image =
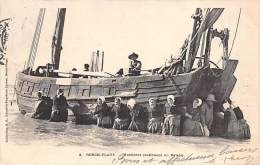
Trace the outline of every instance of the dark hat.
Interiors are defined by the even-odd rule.
[[[134,57],[137,58],[138,58],[138,54],[137,54],[133,52],[133,53],[128,56],[129,59],[133,59]]]
[[[215,95],[211,94],[209,94],[206,100],[216,102]]]
[[[89,67],[89,64],[84,64],[85,69],[86,68]]]

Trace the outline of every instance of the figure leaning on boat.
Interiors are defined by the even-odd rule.
[[[51,116],[50,121],[53,122],[66,122],[68,118],[68,112],[67,107],[68,109],[68,104],[66,98],[65,96],[64,98],[64,91],[62,89],[58,89],[57,92],[57,93],[53,99],[52,113]]]
[[[111,128],[113,123],[112,122],[112,114],[110,109],[106,103],[105,101],[105,97],[103,96],[102,96],[97,99],[97,105],[95,109],[94,114],[95,115],[97,116],[97,126],[108,128]]]
[[[51,114],[52,110],[52,104],[53,104],[51,99],[49,97],[43,96],[43,92],[42,91],[38,91],[37,96],[38,96],[38,100],[35,106],[34,111],[35,111],[32,115],[31,117],[37,119],[43,119],[47,120],[50,119]]]
[[[150,98],[149,100],[148,113],[148,117],[149,121],[147,126],[149,134],[150,133],[161,133],[163,122],[163,118],[164,116],[163,111],[163,107],[157,103],[158,99],[156,98]]]
[[[144,107],[136,103],[136,102],[132,97],[128,100],[127,105],[122,103],[121,97],[117,97],[114,99],[114,103],[111,108],[107,104],[104,96],[99,97],[97,100],[97,105],[93,114],[97,116],[97,125],[100,127],[111,128],[113,124],[113,129],[124,130],[129,130],[141,132],[155,133],[159,134],[177,136],[217,136],[229,138],[244,139],[248,139],[251,137],[249,125],[247,123],[240,108],[233,105],[231,100],[225,101],[219,110],[214,107],[214,103],[217,101],[213,94],[209,94],[204,101],[200,98],[195,98],[192,103],[183,104],[180,98],[176,98],[172,95],[167,95],[167,101],[165,105],[159,104],[158,98],[152,97],[148,100],[149,104],[148,107]],[[76,117],[82,116],[83,110],[89,112],[88,107],[80,101],[78,106],[74,106],[68,105],[66,98],[62,89],[58,89],[56,95],[53,99],[53,101],[49,98],[44,96],[40,90],[37,94],[39,99],[35,107],[35,112],[32,116],[32,118],[41,119],[51,119],[48,121],[59,122],[66,122],[68,118],[68,108],[72,109]]]
[[[183,131],[184,129],[183,134],[185,136],[205,136],[205,132],[202,125],[201,120],[202,122],[202,118],[206,118],[205,117],[202,112],[202,105],[203,103],[201,99],[200,98],[196,98],[193,102],[191,109],[191,110],[186,113],[185,112],[185,117],[186,117],[184,122]],[[207,135],[209,135],[209,131],[207,129]]]
[[[114,101],[114,105],[112,106],[111,110],[114,115],[114,121],[113,128],[115,129],[124,130],[128,129],[130,122],[130,113],[128,107],[124,104],[123,104],[121,99],[120,97],[116,97]]]
[[[218,112],[218,116],[223,120],[223,123],[224,127],[222,136],[227,138],[238,139],[250,139],[251,137],[250,129],[249,126],[244,118],[244,117],[243,113],[239,107],[233,105],[231,101],[225,101],[223,105],[223,110],[222,112]]]
[[[131,121],[131,122],[128,129],[134,131],[142,132],[146,132],[147,128],[147,122],[148,124],[147,118],[148,120],[148,115],[147,110],[143,107],[137,104],[135,100],[131,98],[127,103],[127,105],[130,111]]]
[[[180,134],[181,128],[180,124],[182,113],[180,110],[180,108],[175,105],[175,97],[172,95],[168,95],[167,97],[167,101],[164,108],[165,108],[164,113],[164,117],[165,117],[162,129],[162,134],[166,135],[170,135],[179,136]]]

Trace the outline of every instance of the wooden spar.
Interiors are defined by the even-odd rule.
[[[229,57],[228,52],[228,44],[229,36],[229,32],[228,28],[225,28],[224,31],[224,38],[222,39],[223,49],[223,55],[222,68],[224,69],[226,65],[226,63]]]
[[[89,67],[91,72],[95,71],[94,70],[94,64],[95,52],[92,52],[90,62],[90,67]]]
[[[94,72],[88,71],[90,72],[84,71],[72,71],[68,72],[59,70],[54,70],[54,73],[69,74],[74,74],[83,76],[87,75],[88,76],[103,77],[109,78],[110,77],[112,76],[108,73],[104,72]]]
[[[204,62],[204,66],[208,66],[209,64],[210,59],[209,61],[210,55],[211,46],[212,36],[212,25],[208,30],[207,32],[206,41],[205,53]]]
[[[64,25],[65,20],[66,8],[59,8],[58,11],[56,23],[55,28],[54,34],[52,42],[52,62],[54,66],[54,69],[59,69],[60,57],[61,52],[62,48],[62,41]]]
[[[189,51],[187,51],[187,56],[186,54],[187,60],[185,66],[185,72],[189,72],[191,69],[193,64],[194,58],[197,55],[194,55],[194,51],[196,42],[197,34],[198,31],[200,26],[202,10],[199,8],[197,8],[195,12],[195,15],[193,16],[194,20],[193,28],[190,42],[189,47]]]
[[[201,48],[200,57],[203,58],[205,54],[205,47],[206,33],[204,32],[202,37],[202,41]],[[200,59],[199,58],[198,67],[201,67],[202,65],[202,60]]]
[[[196,32],[195,35],[193,30],[193,32],[194,36],[191,38],[190,50],[188,53],[188,59],[185,65],[185,71],[187,72],[191,71],[198,50],[200,45],[200,41],[202,36],[202,33],[212,26],[218,19],[224,10],[223,8],[212,8],[211,10],[207,9],[207,12],[205,17],[202,22],[201,19],[200,14],[192,17],[195,18],[194,25],[193,29],[197,31]],[[197,13],[198,13],[197,9],[196,12]],[[197,25],[199,26],[194,26]]]
[[[103,71],[104,59],[104,51],[102,51],[101,58],[101,71],[100,69],[101,73]]]
[[[220,31],[220,32],[216,29],[212,30],[212,38],[216,37],[220,38],[221,42],[223,46],[223,50],[222,63],[222,69],[225,69],[226,63],[226,62],[229,58],[228,49],[229,31],[229,29],[227,28],[223,28],[225,29]]]
[[[99,72],[99,67],[100,69],[99,64],[99,50],[97,50],[95,64],[95,72]]]

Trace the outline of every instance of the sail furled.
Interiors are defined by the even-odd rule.
[[[39,15],[38,15],[36,28],[34,34],[32,43],[30,51],[29,58],[26,65],[26,68],[33,68],[35,60],[38,47],[42,27],[45,14],[45,10],[46,10],[45,8],[41,8],[39,12]]]
[[[202,34],[206,31],[211,27],[213,26],[213,25],[218,19],[224,10],[224,8],[215,8],[211,9],[208,9],[206,13],[206,15],[202,21],[199,28],[196,31],[191,40],[190,47],[193,47],[189,49],[193,51],[188,51],[188,58],[185,67],[185,71],[187,72],[191,71],[193,64],[199,48],[201,40]]]
[[[101,72],[103,71],[104,59],[104,51],[100,52],[99,50],[92,52],[90,59],[90,68],[89,68],[91,72]]]

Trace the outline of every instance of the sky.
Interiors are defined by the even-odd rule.
[[[75,67],[79,70],[83,69],[84,64],[90,62],[90,56],[93,51],[100,50],[105,52],[104,63],[104,71],[115,73],[119,68],[128,66],[128,55],[133,52],[138,53],[144,69],[154,68],[162,65],[171,54],[176,55],[184,40],[192,31],[192,27],[193,21],[191,17],[197,7],[169,1],[125,1],[121,2],[113,1],[99,1],[90,3],[80,3],[69,7],[65,2],[63,6],[67,7],[63,39],[60,66],[61,70],[70,70]],[[3,8],[1,15],[6,18],[9,17],[13,18],[11,35],[8,43],[9,75],[9,80],[12,85],[15,79],[15,74],[23,69],[25,62],[28,58],[37,18],[40,7],[47,7],[38,49],[35,65],[44,65],[51,60],[51,42],[55,24],[57,11],[57,5],[30,5],[18,6],[14,4],[10,5],[6,8]],[[235,74],[238,79],[237,85],[234,92],[237,97],[241,86],[244,91],[253,91],[260,77],[251,70],[259,70],[259,59],[258,54],[259,50],[258,31],[254,30],[259,26],[257,14],[257,6],[250,6],[248,2],[247,6],[240,6],[228,5],[217,22],[214,24],[214,28],[222,29],[226,27],[230,29],[230,35],[229,46],[231,47],[235,32],[239,11],[239,7],[242,7],[242,11],[236,38],[232,51],[231,58],[238,59],[239,63]],[[212,40],[211,61],[218,62],[222,54],[222,47],[218,38]],[[254,80],[257,82],[248,82],[248,80]],[[248,86],[253,87],[248,90]]]
[[[128,55],[134,52],[139,53],[139,58],[143,64],[143,69],[149,69],[162,65],[171,54],[176,55],[184,41],[192,31],[193,21],[190,16],[195,12],[195,8],[179,7],[174,3],[164,2],[166,3],[140,3],[135,2],[131,3],[93,3],[87,6],[78,6],[67,9],[65,22],[60,65],[60,69],[65,70],[70,70],[75,67],[79,70],[83,69],[84,63],[89,63],[92,52],[98,50],[105,51],[104,71],[115,73],[119,68],[128,66]],[[12,12],[13,26],[8,52],[10,58],[15,58],[15,61],[9,60],[11,65],[10,72],[14,73],[22,69],[29,55],[30,48],[36,24],[39,8],[27,7],[16,9],[15,7]],[[47,8],[40,39],[35,63],[35,67],[39,65],[44,65],[51,60],[51,44],[56,18],[57,8]],[[224,10],[222,17],[216,22],[216,27],[222,28],[227,27],[231,29],[231,38],[233,37],[239,9],[233,8]],[[218,61],[222,53],[222,48],[220,45],[220,40],[216,39],[213,42],[214,53],[213,60]],[[235,44],[233,51],[235,52],[237,48]]]

